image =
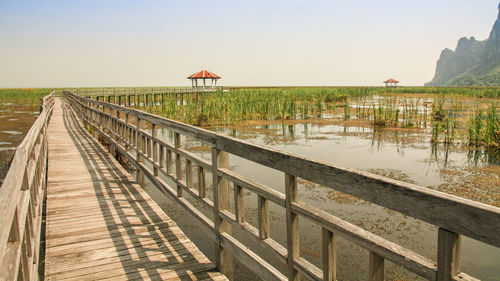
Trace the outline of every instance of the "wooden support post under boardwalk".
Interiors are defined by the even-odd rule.
[[[233,258],[229,251],[220,246],[220,233],[225,232],[232,235],[232,228],[230,222],[223,220],[220,214],[220,210],[229,210],[230,206],[229,191],[229,185],[228,180],[218,175],[218,169],[221,168],[229,169],[229,154],[214,147],[212,149],[212,170],[213,182],[214,226],[215,233],[217,237],[215,244],[215,252],[216,266],[225,276],[231,280],[233,280]]]
[[[323,227],[322,228],[322,246],[323,268],[323,280],[331,281],[336,280],[336,236],[334,233]]]
[[[461,242],[460,235],[442,228],[438,228],[438,242],[437,265],[437,281],[447,281],[451,280],[456,274],[460,273]]]
[[[368,280],[371,281],[383,281],[384,279],[384,258],[375,253],[371,252],[369,254],[369,276]]]
[[[139,131],[140,130],[144,128],[144,121],[137,117],[136,133],[137,149],[137,156],[136,160],[140,163],[144,163],[144,157],[143,155],[145,148],[144,138]],[[144,173],[140,170],[142,169],[137,169],[136,179],[141,188],[144,188]]]
[[[295,176],[285,173],[285,193],[286,199],[285,203],[286,207],[287,240],[287,268],[288,276],[289,280],[300,280],[300,275],[294,267],[294,260],[300,257],[299,228],[298,215],[292,211],[292,203],[297,201],[298,197],[297,190],[297,181]]]

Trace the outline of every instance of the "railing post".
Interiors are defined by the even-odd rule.
[[[223,220],[220,214],[220,210],[227,210],[230,208],[229,189],[228,180],[218,175],[218,168],[229,168],[229,154],[214,147],[212,149],[212,165],[213,187],[214,218],[214,228],[217,239],[215,246],[215,256],[217,268],[231,280],[233,280],[233,259],[231,254],[225,249],[220,246],[220,233],[225,232],[231,234],[232,232],[231,224],[228,222]]]
[[[205,182],[205,171],[203,167],[199,166],[197,167],[198,183],[198,194],[200,198],[202,198],[206,197]]]
[[[235,184],[234,187],[234,191],[235,211],[235,216],[238,223],[241,224],[245,222],[245,214],[244,193],[244,188],[240,186]]]
[[[119,111],[117,110],[115,110],[115,114],[116,120],[113,120],[113,126],[112,131],[110,135],[116,142],[118,142],[119,130],[119,121],[118,123],[119,117]],[[116,150],[115,146],[111,143],[110,144],[110,152],[114,158],[116,155]],[[114,111],[111,108],[110,112],[111,117],[112,115],[111,113]]]
[[[175,154],[176,178],[177,181],[178,182],[182,179],[182,162],[180,154],[177,151]],[[181,147],[181,137],[179,133],[175,132],[174,135],[174,145],[176,149],[180,149]],[[178,183],[177,183],[177,194],[178,197],[182,197],[182,186]]]
[[[287,235],[287,264],[288,280],[300,280],[300,275],[294,267],[294,260],[300,257],[300,249],[298,215],[292,211],[292,203],[297,201],[298,196],[297,191],[297,184],[296,177],[292,175],[286,173],[285,175],[286,211]]]
[[[159,152],[159,164],[160,170],[165,170],[165,149],[163,145],[159,144],[159,148],[158,146]]]
[[[131,150],[130,149],[129,143],[131,143],[131,139],[130,134],[131,136],[129,125],[130,124],[129,115],[130,114],[126,113],[125,118],[125,150],[127,151]]]
[[[152,124],[152,147],[153,165],[153,172],[154,176],[158,176],[158,155],[156,138],[157,134],[157,129],[155,124],[153,122]]]
[[[270,237],[269,217],[268,200],[263,197],[259,195],[258,196],[258,216],[259,238],[262,239],[266,239]]]
[[[192,163],[189,159],[185,159],[185,166],[186,172],[185,170],[186,183],[186,187],[188,188],[192,188]]]
[[[371,281],[383,281],[384,279],[384,258],[375,253],[370,251],[369,256],[369,276],[368,280]]]
[[[140,131],[144,126],[144,121],[142,120],[137,116],[136,135],[136,139],[137,155],[136,159],[138,163],[144,163],[144,159],[143,155],[145,146],[144,143],[144,139]],[[144,188],[144,174],[140,168],[139,168],[136,175],[137,181],[141,188]]]
[[[323,268],[323,280],[331,281],[336,280],[336,236],[334,233],[323,227],[322,230],[322,246]]]
[[[146,156],[148,159],[152,159],[152,153],[151,155],[152,149],[151,150],[152,140],[148,137],[150,136],[145,135],[144,138],[145,136],[145,147],[146,145],[145,150]]]
[[[98,124],[97,121],[98,116],[97,112],[93,111],[92,112],[92,124],[96,127],[93,130],[94,134],[94,138],[95,137],[97,141],[98,139],[99,133],[97,131]],[[92,106],[94,107],[95,110],[96,108],[96,106]]]
[[[451,278],[460,272],[461,243],[461,238],[459,234],[452,232],[442,228],[438,228],[438,242],[437,265],[437,281],[448,281],[453,279]]]

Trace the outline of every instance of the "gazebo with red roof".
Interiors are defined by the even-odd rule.
[[[383,82],[384,84],[385,82],[385,86],[388,87],[397,87],[397,83],[398,83],[400,82],[392,78],[389,78],[389,79]]]
[[[211,81],[210,89],[212,89],[216,88],[216,84],[218,79],[221,79],[221,77],[213,73],[206,70],[201,70],[201,71],[194,74],[188,77],[187,78],[191,80],[193,89],[199,89],[198,82],[199,79],[203,79],[203,91],[207,90],[206,89],[206,79],[210,79]]]

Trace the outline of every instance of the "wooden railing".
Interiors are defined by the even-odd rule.
[[[74,93],[78,95],[87,97],[104,96],[134,95],[154,94],[181,93],[187,93],[198,92],[203,91],[203,86],[198,86],[197,88],[189,87],[141,87],[137,88],[133,87],[127,88],[81,88],[70,90]],[[222,91],[225,89],[223,86],[219,86],[213,87],[208,86],[204,88],[207,91]]]
[[[191,94],[196,95],[209,94],[216,91],[224,91],[224,87],[220,86],[213,89],[204,91],[191,88],[124,88],[110,89],[106,88],[102,89],[77,89],[77,95],[87,98],[126,106],[146,106],[154,105],[158,102],[163,103],[166,97],[174,95],[181,104],[185,95],[189,95]]]
[[[38,272],[42,219],[43,202],[45,198],[48,148],[47,141],[47,128],[52,112],[54,101],[54,94],[52,93],[42,99],[42,111],[22,142],[16,149],[11,165],[4,182],[0,189],[0,280],[39,280]]]
[[[389,260],[429,280],[477,280],[460,271],[460,240],[461,234],[500,248],[500,208],[480,203],[410,184],[356,170],[339,167],[335,165],[257,145],[144,112],[100,101],[90,100],[65,91],[65,97],[84,121],[94,132],[107,140],[115,150],[123,155],[138,169],[137,180],[143,186],[145,176],[161,191],[175,200],[197,219],[208,237],[216,242],[216,265],[227,277],[232,277],[232,259],[236,258],[264,280],[299,280],[301,275],[314,280],[334,280],[336,275],[336,235],[340,236],[355,243],[369,251],[369,280],[384,280],[384,260]],[[438,227],[438,238],[437,262],[432,260],[345,221],[298,199],[297,186],[298,177],[357,197],[434,225]],[[229,169],[229,153],[283,172],[285,179],[285,194],[269,187],[249,180]],[[298,217],[304,217],[322,227],[322,269],[300,256]],[[286,248],[270,237],[269,200],[286,210]],[[182,148],[181,136],[192,138],[212,147],[211,161],[206,160]],[[257,195],[258,227],[253,226],[245,221],[244,191],[251,191]],[[274,259],[281,260],[287,269],[286,276],[274,267],[257,252],[265,250]],[[259,249],[250,249],[232,235],[232,229],[240,231],[248,238],[259,245]],[[185,192],[200,204],[213,210],[213,221],[182,196]],[[162,128],[172,132],[175,140],[173,145],[157,137],[158,130]],[[212,173],[213,189],[213,201],[206,197],[206,172]],[[234,190],[234,199],[230,198],[230,181]],[[198,177],[197,189],[193,183],[193,174]],[[230,211],[230,200],[234,200],[234,212]],[[174,187],[168,184],[164,178],[174,181]],[[147,121],[151,131],[144,129]]]

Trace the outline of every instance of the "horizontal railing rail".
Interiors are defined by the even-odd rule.
[[[16,149],[12,162],[3,184],[0,188],[0,280],[39,280],[38,272],[42,220],[43,201],[45,197],[48,147],[47,142],[47,127],[52,113],[54,101],[54,94],[52,93],[42,99],[42,108],[40,114],[21,143]]]
[[[188,93],[199,92],[204,90],[202,85],[195,87],[143,87],[133,88],[135,87],[127,88],[82,88],[72,89],[71,92],[81,96],[88,97],[93,97],[127,95],[159,94]],[[222,91],[226,89],[224,86],[206,86],[204,91]]]
[[[336,236],[339,235],[369,251],[369,280],[384,280],[384,259],[389,260],[429,280],[476,280],[460,271],[460,236],[464,235],[500,248],[500,208],[365,172],[347,168],[250,143],[145,112],[106,102],[88,99],[65,91],[65,97],[82,119],[95,133],[108,141],[112,147],[127,158],[138,169],[137,180],[143,186],[144,175],[161,191],[175,200],[197,219],[206,232],[207,236],[216,242],[216,266],[230,277],[232,273],[232,258],[236,258],[265,280],[296,280],[301,274],[312,280],[334,280],[336,273]],[[438,227],[437,245],[437,262],[350,223],[298,199],[297,178],[301,178],[351,195],[434,225]],[[247,179],[229,169],[229,153],[282,172],[285,178],[285,193]],[[322,228],[322,269],[300,256],[298,217],[305,217]],[[287,242],[285,247],[270,237],[269,201],[285,209]],[[209,145],[212,151],[211,161],[206,160],[182,148],[181,135]],[[258,228],[246,223],[244,192],[249,191],[257,194]],[[184,192],[188,194],[203,206],[213,210],[213,221],[182,196]],[[260,246],[251,250],[232,235],[233,227]],[[287,266],[286,276],[261,257],[263,252]],[[174,144],[170,144],[158,137],[157,132],[162,128],[174,133]],[[213,191],[213,201],[206,197],[206,172],[212,173]],[[230,198],[230,182],[233,187],[234,199]],[[175,183],[173,187],[162,179],[167,178]],[[197,188],[193,183],[193,175],[198,177]],[[230,211],[230,200],[234,202],[234,212]],[[145,129],[146,122],[150,123],[150,130]]]

